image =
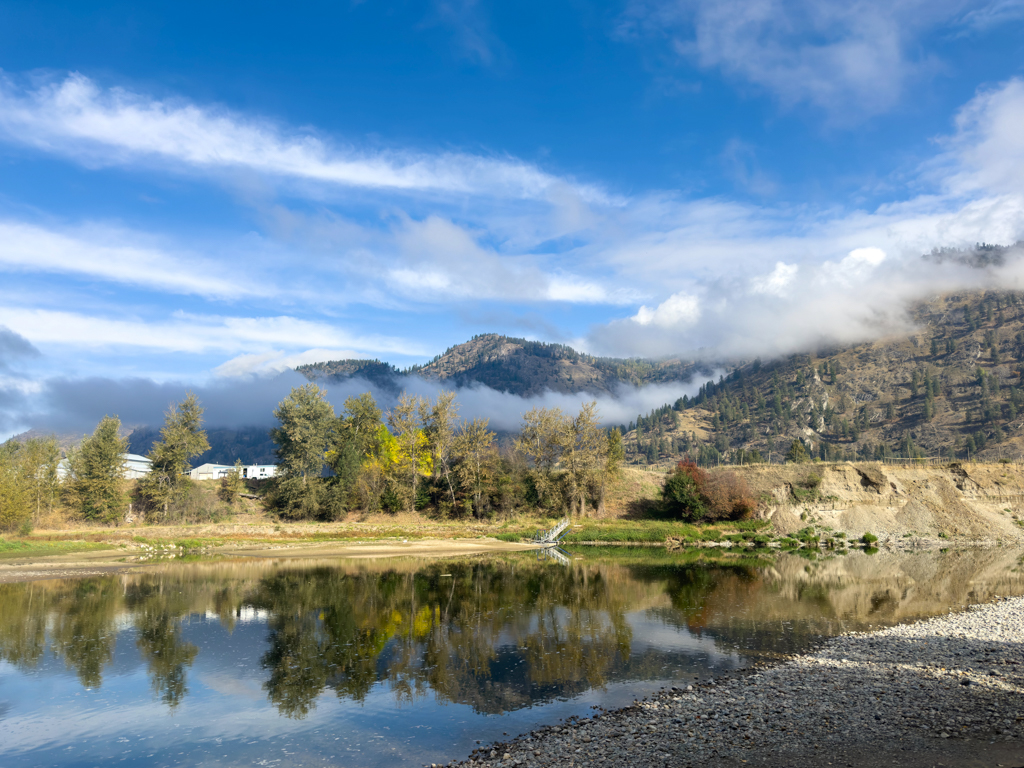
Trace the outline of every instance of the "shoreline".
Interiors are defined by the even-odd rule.
[[[970,607],[964,611],[866,633],[847,634],[826,641],[819,650],[773,665],[759,665],[736,678],[714,680],[663,691],[632,706],[538,728],[514,739],[481,747],[463,761],[452,761],[446,765],[479,768],[536,768],[559,765],[658,766],[879,766],[1022,766],[1024,757],[1024,596]]]
[[[503,542],[496,539],[417,539],[408,541],[377,541],[350,543],[292,542],[277,544],[224,546],[209,554],[224,559],[251,559],[335,558],[349,560],[394,557],[425,557],[434,558],[498,552],[515,552],[535,549],[536,545]],[[139,560],[138,551],[126,552],[123,548],[61,555],[14,557],[0,561],[0,584],[63,578],[81,578],[99,575],[136,572],[175,561],[178,555],[172,554],[153,560]]]

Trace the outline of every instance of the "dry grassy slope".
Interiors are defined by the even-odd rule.
[[[797,355],[757,367],[751,362],[737,368],[742,378],[731,380],[710,401],[680,414],[684,421],[674,426],[669,418],[663,419],[661,437],[681,442],[686,432],[697,431],[697,443],[716,444],[726,451],[741,448],[779,457],[796,437],[815,449],[823,442],[845,452],[858,451],[882,444],[897,452],[908,436],[928,456],[946,456],[951,449],[964,458],[967,437],[984,433],[986,446],[970,454],[982,459],[1024,456],[1024,409],[1017,404],[1018,416],[1009,410],[1010,388],[1020,386],[1024,349],[1020,335],[1024,330],[1024,304],[1011,294],[960,293],[944,296],[920,304],[911,312],[916,331],[818,354]],[[997,419],[983,419],[978,367],[999,384],[999,392],[989,395],[988,404],[1004,411]],[[939,394],[934,399],[934,416],[926,420],[924,386],[912,394],[912,381],[915,370],[922,381],[926,375],[939,381]],[[777,378],[792,416],[787,423],[772,414]],[[641,461],[636,430],[626,434],[627,450],[632,461]],[[852,425],[859,416],[866,421],[854,436],[841,434],[842,420]],[[736,418],[723,418],[718,431],[710,429],[715,413],[723,417],[731,404]],[[827,409],[837,410],[831,425],[810,414]],[[675,452],[660,450],[659,461],[668,464],[684,451],[680,448]],[[836,376],[818,374],[823,363],[838,368]],[[997,358],[986,343],[987,335],[994,336]],[[705,438],[693,427],[694,422],[712,433]],[[946,341],[955,343],[955,351],[946,354]],[[647,443],[653,434],[647,429],[641,439]],[[757,407],[758,394],[766,404],[762,410]],[[932,339],[939,351],[932,356]],[[968,315],[977,327],[970,328]],[[745,403],[749,416],[741,412]]]
[[[812,524],[859,537],[867,531],[877,535],[902,537],[908,533],[931,537],[944,533],[951,538],[1024,543],[1024,529],[1019,522],[1024,516],[1024,466],[1019,464],[979,463],[901,466],[878,463],[841,463],[833,464],[796,464],[751,466],[717,471],[737,471],[746,479],[755,495],[764,502],[762,515],[771,521],[777,533],[790,533]],[[794,488],[799,493],[813,474],[821,478],[816,497],[799,501],[794,497]]]

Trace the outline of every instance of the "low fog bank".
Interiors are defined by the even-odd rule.
[[[272,427],[276,422],[272,412],[293,387],[309,383],[305,377],[291,370],[273,376],[220,380],[206,385],[191,386],[186,383],[159,383],[145,379],[51,379],[43,383],[39,396],[31,398],[38,412],[27,417],[8,412],[2,399],[0,405],[12,427],[64,434],[89,434],[104,415],[117,415],[125,426],[160,427],[169,404],[180,401],[189,390],[196,393],[205,409],[205,423],[208,428]],[[582,403],[597,399],[603,424],[610,426],[624,423],[685,395],[694,395],[703,380],[652,385],[643,387],[621,386],[614,395],[566,394],[550,392],[528,398],[498,391],[482,385],[451,387],[442,382],[409,376],[397,382],[406,392],[434,399],[441,390],[456,390],[462,418],[488,418],[493,429],[500,431],[518,431],[522,415],[534,407],[557,407],[570,412],[578,411]],[[369,391],[384,410],[395,404],[400,390],[355,378],[335,383],[321,383],[337,413],[341,412],[345,399]],[[15,404],[20,408],[27,403],[23,397]]]

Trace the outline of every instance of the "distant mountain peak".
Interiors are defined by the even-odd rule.
[[[579,352],[569,346],[490,333],[475,336],[466,342],[453,346],[427,363],[402,370],[377,360],[338,360],[299,366],[295,369],[311,380],[340,380],[359,377],[385,387],[400,388],[403,377],[414,375],[459,386],[483,385],[499,391],[524,396],[538,395],[544,392],[610,394],[623,385],[637,386],[656,382],[687,381],[700,370],[696,363],[676,360],[662,361],[598,357]]]

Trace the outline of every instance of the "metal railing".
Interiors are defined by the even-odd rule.
[[[553,527],[547,531],[538,531],[533,541],[539,544],[557,544],[564,536],[571,523],[569,517],[565,517]]]

